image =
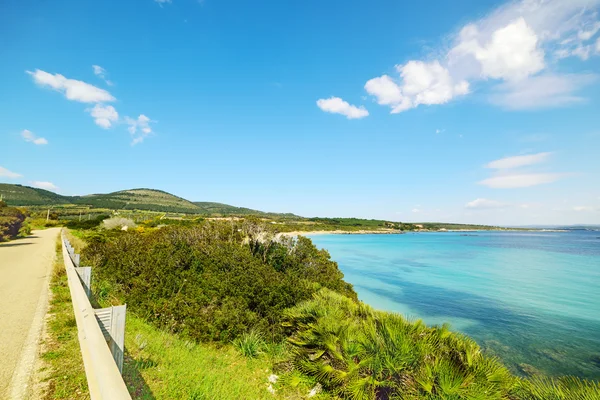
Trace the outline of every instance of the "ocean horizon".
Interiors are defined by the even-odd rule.
[[[325,248],[337,262],[347,281],[353,284],[360,299],[376,309],[400,313],[410,319],[420,319],[429,324],[450,323],[452,330],[463,333],[475,339],[487,353],[497,356],[514,372],[521,375],[533,375],[539,372],[554,376],[567,375],[598,379],[600,374],[600,231],[547,232],[537,231],[478,231],[474,232],[428,232],[399,235],[339,235],[308,235],[318,248]]]

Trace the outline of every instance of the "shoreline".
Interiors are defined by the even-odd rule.
[[[357,235],[364,234],[405,234],[407,231],[387,230],[364,230],[352,231],[336,230],[331,231],[303,231],[281,232],[277,235],[284,236],[290,236],[292,237],[300,235],[304,236],[311,235],[316,235],[339,234]]]
[[[293,237],[301,235],[303,236],[328,235],[334,234],[345,235],[357,235],[374,234],[395,235],[399,235],[411,233],[440,233],[459,232],[463,233],[474,232],[538,232],[542,233],[557,232],[568,232],[567,230],[537,229],[499,229],[493,230],[459,229],[448,229],[446,230],[439,230],[435,231],[429,230],[402,231],[394,230],[368,230],[346,231],[342,230],[322,231],[301,231],[281,232],[276,235],[281,236],[286,236]]]

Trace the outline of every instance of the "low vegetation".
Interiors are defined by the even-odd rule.
[[[568,377],[556,379],[539,377],[530,380],[512,375],[499,360],[483,353],[480,347],[468,337],[449,331],[447,326],[429,327],[418,321],[408,321],[398,314],[376,311],[358,301],[352,287],[344,282],[341,273],[325,251],[317,250],[307,238],[292,239],[275,235],[271,226],[248,221],[198,221],[192,226],[141,227],[125,232],[120,230],[87,232],[83,234],[88,244],[83,252],[85,261],[94,266],[94,293],[104,303],[126,301],[139,331],[128,333],[130,365],[137,366],[127,379],[133,392],[163,394],[165,398],[241,398],[244,389],[255,398],[306,398],[310,394],[316,398],[379,399],[433,399],[584,400],[600,398],[599,383]],[[205,364],[206,372],[185,370],[187,346],[199,364],[208,356],[216,365],[231,356],[232,362],[220,371]],[[141,331],[154,332],[161,337],[155,346],[148,348]],[[176,382],[166,369],[185,369]],[[247,387],[237,377],[246,374]],[[231,380],[230,392],[225,383]],[[232,364],[242,369],[233,371]],[[142,394],[138,398],[153,398]]]
[[[87,382],[80,351],[77,329],[66,273],[62,260],[61,242],[57,241],[55,259],[50,286],[51,296],[48,313],[47,334],[43,344],[41,358],[44,364],[44,379],[48,382],[43,395],[45,399],[89,399],[89,394],[87,388]]]
[[[272,383],[274,374],[273,366],[283,362],[287,355],[280,345],[266,345],[263,341],[260,352],[247,357],[230,344],[199,343],[159,329],[133,314],[128,313],[126,328],[125,345],[126,350],[123,375],[133,399],[245,399],[260,400],[285,399],[289,400],[304,399],[315,384],[309,379],[300,381],[295,385],[286,384],[281,378]],[[323,395],[312,398],[320,400],[330,397]]]
[[[253,328],[272,340],[281,338],[282,332],[280,321],[285,309],[309,298],[323,286],[356,299],[352,286],[342,280],[343,276],[326,251],[318,250],[307,237],[296,239],[284,237],[274,240],[272,233],[253,224],[241,223],[239,227],[228,223],[208,221],[198,226],[190,227],[168,227],[152,230],[114,231],[89,237],[89,244],[83,252],[84,261],[94,267],[95,277],[107,287],[98,288],[100,296],[109,292],[127,304],[135,312],[169,331],[183,333],[196,340],[212,340],[228,342]]]
[[[407,400],[434,399],[520,399],[524,400],[577,399],[598,399],[600,395],[600,384],[573,378],[528,380],[513,376],[498,359],[483,354],[481,348],[471,339],[463,335],[450,332],[447,326],[429,328],[420,321],[410,322],[398,314],[376,311],[363,303],[354,301],[324,288],[311,299],[287,311],[284,325],[289,327],[289,341],[293,346],[293,365],[301,372],[315,378],[330,392],[343,398],[356,399],[384,399],[395,398]]]

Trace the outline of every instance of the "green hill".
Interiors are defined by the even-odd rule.
[[[14,184],[8,184],[0,183],[0,194],[8,205],[19,206],[48,205],[69,204],[72,202],[70,197],[61,195],[42,189],[25,186]]]
[[[261,211],[212,202],[192,202],[182,198],[163,191],[145,188],[126,190],[105,194],[94,194],[82,196],[64,196],[45,190],[21,185],[0,183],[0,193],[8,205],[16,206],[75,205],[117,210],[138,210],[220,216],[255,215],[296,217],[292,214],[282,214],[266,213]]]
[[[142,210],[196,214],[199,213],[199,207],[187,200],[173,195],[163,191],[143,188],[120,191],[107,194],[96,194],[84,196],[72,197],[71,203],[90,206],[98,208]]]
[[[242,207],[238,207],[216,202],[194,202],[194,204],[200,208],[200,214],[213,215],[233,216],[258,215],[266,217],[293,218],[300,218],[296,215],[291,213],[271,213]]]

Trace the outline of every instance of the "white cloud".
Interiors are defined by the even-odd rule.
[[[23,177],[22,176],[22,175],[11,171],[1,166],[0,167],[0,177],[11,179],[15,179]]]
[[[169,3],[169,4],[173,1],[171,0],[153,0],[157,3],[162,6],[164,4]]]
[[[579,212],[591,212],[598,211],[598,208],[590,206],[577,206],[573,207],[573,210]]]
[[[534,186],[542,184],[552,183],[566,176],[566,174],[558,173],[523,173],[521,174],[501,175],[485,179],[477,183],[492,188],[504,189],[513,188],[521,188]]]
[[[30,182],[30,184],[35,187],[43,189],[53,191],[55,191],[59,188],[51,182],[43,181],[34,181]]]
[[[596,76],[591,74],[571,74],[555,75],[550,74],[532,77],[522,82],[507,82],[496,86],[495,91],[490,97],[490,102],[508,109],[533,109],[555,107],[578,103],[585,101],[584,98],[574,95],[576,91],[585,86],[592,83],[596,80]]]
[[[392,113],[398,113],[420,105],[445,104],[458,96],[470,93],[470,83],[477,81],[490,81],[482,90],[492,87],[491,103],[510,109],[525,109],[560,106],[584,100],[575,94],[595,75],[585,74],[561,75],[552,71],[557,63],[546,63],[545,54],[554,54],[559,58],[576,56],[584,60],[590,57],[594,51],[600,55],[600,38],[596,44],[585,44],[600,31],[600,22],[596,21],[596,10],[600,4],[600,0],[521,0],[511,1],[495,10],[489,15],[462,27],[450,40],[449,51],[439,51],[438,56],[429,61],[411,60],[396,68],[401,76],[397,78],[385,75],[369,80],[365,85],[366,91],[377,99],[378,104],[392,107]]]
[[[525,78],[540,71],[545,67],[543,50],[538,47],[538,37],[522,16],[515,21],[494,31],[487,43],[481,45],[482,35],[476,25],[468,25],[461,30],[459,44],[448,54],[455,64],[459,62],[462,57],[471,56],[480,64],[480,73],[482,77],[499,79],[516,80]]]
[[[107,78],[107,71],[102,67],[98,65],[93,65],[92,67],[95,75],[104,80],[107,85],[112,86],[113,86],[113,83],[109,80]]]
[[[413,208],[411,211],[413,212],[411,213],[417,213],[421,212],[421,210],[417,208]]]
[[[67,78],[59,74],[51,74],[36,68],[35,72],[25,71],[32,76],[36,84],[43,87],[48,87],[56,91],[63,93],[67,99],[85,103],[95,103],[116,101],[116,99],[107,91],[82,81]]]
[[[48,142],[45,138],[41,137],[37,137],[34,133],[26,129],[24,129],[21,133],[21,135],[26,142],[31,142],[37,145],[44,145],[48,144]]]
[[[445,132],[445,129],[436,129],[435,133],[438,134]]]
[[[539,153],[527,155],[506,157],[501,159],[496,160],[486,164],[485,168],[500,169],[508,169],[541,163],[546,161],[552,154],[552,152],[542,152]]]
[[[600,29],[600,22],[596,21],[588,28],[590,29],[583,29],[578,32],[578,38],[582,40],[582,41],[586,41],[592,38]]]
[[[482,198],[479,198],[467,203],[464,208],[473,209],[492,209],[505,208],[511,205],[504,203],[498,201]]]
[[[101,104],[97,104],[92,108],[87,110],[94,119],[96,124],[101,127],[105,129],[111,128],[113,124],[117,122],[119,118],[118,113],[114,107],[109,105],[105,106]]]
[[[129,117],[125,117],[125,122],[129,125],[128,130],[133,137],[132,146],[143,142],[145,138],[153,132],[150,126],[150,122],[156,122],[142,114],[135,119]]]
[[[401,77],[401,84],[396,83],[390,76],[386,75],[372,79],[366,82],[365,89],[368,93],[376,97],[378,104],[389,105],[392,109],[391,113],[399,113],[415,107],[421,104],[428,105],[443,104],[455,97],[469,93],[469,83],[463,80],[456,82],[452,79],[448,70],[437,61],[429,63],[414,60],[402,65],[397,65],[396,69]]]
[[[392,78],[387,75],[384,75],[380,77],[374,78],[366,82],[365,89],[368,93],[376,97],[379,105],[390,105],[399,104],[403,102],[405,98],[402,94],[400,87],[396,84]]]
[[[363,106],[359,107],[350,104],[342,99],[338,97],[331,97],[327,99],[319,99],[317,102],[317,106],[322,110],[329,113],[341,114],[347,117],[347,119],[358,119],[363,118],[369,115],[369,113]]]

